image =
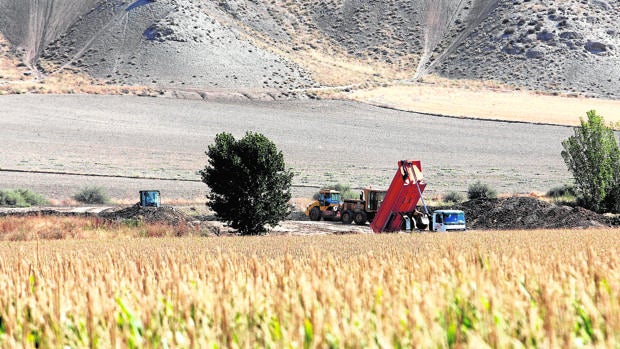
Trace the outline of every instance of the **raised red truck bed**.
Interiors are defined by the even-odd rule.
[[[398,169],[374,218],[371,223],[371,227],[374,233],[400,231],[403,224],[403,216],[415,211],[418,203],[422,197],[422,193],[426,185],[423,176],[420,160],[402,160],[398,162]]]

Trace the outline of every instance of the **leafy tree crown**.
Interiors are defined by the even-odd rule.
[[[217,134],[214,143],[208,147],[206,154],[208,158],[208,165],[201,171],[202,181],[210,188],[207,205],[214,211],[219,218],[244,235],[258,234],[266,232],[266,225],[275,226],[289,214],[290,187],[293,175],[291,171],[286,169],[283,153],[263,134],[248,132],[243,138],[236,140],[232,134],[226,133]]]
[[[613,212],[618,212],[620,208],[620,150],[613,129],[605,123],[604,118],[592,110],[587,113],[587,119],[580,118],[580,126],[574,129],[574,135],[563,141],[562,145],[564,149],[561,154],[574,180],[574,189],[583,206],[598,212],[608,211]]]

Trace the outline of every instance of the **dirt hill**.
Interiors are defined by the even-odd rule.
[[[274,1],[139,0],[135,1],[105,0],[0,0],[0,33],[11,43],[12,53],[36,74],[52,75],[60,71],[77,70],[114,84],[135,84],[159,87],[248,90],[290,90],[327,86],[382,84],[413,81],[429,74],[438,74],[446,77],[498,81],[533,90],[554,91],[618,98],[620,89],[620,40],[620,1],[588,0],[553,1],[549,0],[462,0],[378,1],[374,0]]]
[[[605,217],[580,207],[573,207],[558,205],[530,197],[512,197],[501,199],[481,199],[469,201],[461,204],[456,208],[465,211],[468,227],[472,229],[530,229],[553,228],[581,228],[610,226],[611,222]]]

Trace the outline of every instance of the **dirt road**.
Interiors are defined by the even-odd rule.
[[[218,132],[230,132],[240,137],[247,131],[261,132],[273,140],[284,153],[288,164],[295,171],[295,196],[306,196],[317,190],[311,187],[337,183],[348,183],[355,187],[389,185],[398,159],[421,159],[428,184],[427,193],[431,195],[452,190],[465,191],[469,184],[477,180],[490,184],[501,193],[543,191],[571,181],[560,155],[562,140],[572,134],[571,128],[566,127],[448,118],[389,110],[352,102],[328,101],[230,102],[226,103],[162,98],[107,96],[12,95],[0,97],[0,135],[3,146],[0,168],[189,180],[185,181],[166,181],[1,172],[0,188],[26,187],[60,200],[70,196],[86,184],[103,185],[112,197],[133,199],[139,189],[159,188],[164,198],[201,198],[207,191],[196,172],[206,165],[205,151]]]

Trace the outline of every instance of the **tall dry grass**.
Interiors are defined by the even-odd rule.
[[[207,238],[78,240],[0,243],[0,346],[5,347],[239,347],[517,347],[617,347],[620,342],[620,248],[616,230],[477,232],[447,234],[335,235]]]
[[[149,237],[169,237],[201,234],[200,227],[192,227],[185,223],[181,223],[174,226],[162,222],[149,224],[133,219],[114,221],[104,219],[94,216],[90,217],[80,216],[40,216],[12,216],[0,217],[0,241],[23,241],[46,240],[85,239],[103,239]]]

